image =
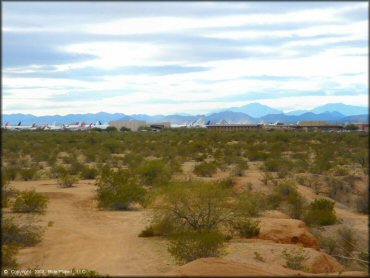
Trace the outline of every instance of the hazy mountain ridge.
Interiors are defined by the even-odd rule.
[[[195,122],[201,118],[205,121],[214,124],[224,121],[231,123],[273,123],[277,121],[287,123],[294,123],[305,120],[320,120],[332,122],[368,122],[368,112],[366,107],[353,106],[342,104],[331,104],[323,105],[301,114],[304,110],[292,111],[288,113],[284,113],[276,109],[263,105],[254,103],[244,106],[242,106],[237,109],[245,111],[250,110],[252,114],[256,115],[256,108],[261,109],[259,114],[264,116],[256,117],[244,112],[232,111],[228,109],[204,115],[185,115],[181,114],[165,115],[152,115],[140,114],[128,115],[121,113],[114,113],[114,114],[103,112],[96,113],[59,115],[36,116],[29,114],[2,114],[3,125],[7,122],[11,124],[16,124],[21,120],[23,125],[35,123],[40,124],[50,123],[65,124],[79,121],[89,123],[94,123],[98,121],[105,122],[116,120],[141,120],[149,122],[167,121],[173,124],[190,124]],[[326,111],[326,109],[331,110],[336,107],[341,111]],[[267,113],[267,111],[276,111],[282,113]]]

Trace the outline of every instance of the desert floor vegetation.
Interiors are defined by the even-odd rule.
[[[95,269],[90,254],[110,252],[115,255],[109,269],[96,261],[97,272],[116,275],[163,273],[180,264],[185,264],[198,258],[224,256],[236,244],[258,244],[261,235],[266,233],[262,225],[265,213],[272,213],[301,223],[316,235],[324,252],[332,256],[348,269],[363,269],[368,257],[367,243],[368,187],[368,135],[356,133],[289,132],[279,131],[213,133],[204,129],[171,129],[158,132],[129,132],[112,129],[108,131],[66,132],[3,132],[2,214],[9,219],[6,233],[18,233],[32,242],[32,231],[37,231],[38,227],[30,225],[21,217],[15,221],[18,215],[34,215],[43,223],[41,237],[29,246],[17,240],[2,245],[8,265],[34,267],[38,264],[50,266],[61,258],[67,263],[63,266]],[[310,271],[305,254],[299,254],[300,250],[296,251],[289,249],[281,256],[280,266],[297,270]],[[85,251],[76,249],[76,255],[66,258],[59,246],[64,242],[74,250],[73,239],[88,247]],[[252,259],[260,263],[269,263],[265,253],[255,250]],[[107,241],[109,237],[117,241],[104,248],[92,238]],[[144,258],[140,261],[135,255],[125,263],[123,258],[129,258],[136,247]],[[43,260],[40,254],[47,251],[49,257]],[[80,262],[78,257],[91,258]],[[76,226],[72,231],[66,224]],[[107,263],[101,256],[97,255],[101,261]],[[120,272],[124,268],[127,272]]]

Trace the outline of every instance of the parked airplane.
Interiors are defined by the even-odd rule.
[[[21,120],[17,125],[13,126],[15,125],[9,125],[7,122],[4,127],[7,130],[16,130],[18,131],[23,130],[35,130],[37,128],[35,123],[34,123],[30,126],[22,126],[21,124]]]
[[[69,130],[73,131],[80,130],[82,129],[82,125],[83,123],[76,122],[76,123],[69,124],[65,125],[63,125],[63,127],[65,130]]]
[[[107,124],[103,124],[99,121],[97,121],[95,125],[92,127],[102,129],[106,129],[110,126]]]
[[[52,125],[46,124],[45,126],[45,130],[60,130],[64,129],[64,125],[56,125],[54,122]]]

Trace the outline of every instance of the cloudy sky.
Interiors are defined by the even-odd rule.
[[[3,113],[29,113],[34,115],[108,112],[158,114],[185,113],[204,113],[224,107],[239,106],[253,102],[257,102],[287,111],[312,108],[327,103],[340,102],[353,105],[368,106],[368,2],[233,2],[106,2],[28,2],[3,2],[2,55],[3,69]]]

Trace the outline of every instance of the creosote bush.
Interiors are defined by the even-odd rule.
[[[106,167],[102,170],[100,177],[97,182],[97,191],[99,206],[102,207],[117,210],[125,210],[129,209],[130,205],[135,202],[140,203],[144,200],[145,191],[138,183],[134,175],[127,170],[121,169],[115,172],[115,171]]]
[[[309,258],[309,257],[306,251],[302,248],[299,249],[294,249],[290,251],[289,252],[286,248],[283,252],[283,256],[286,261],[286,267],[296,270],[300,270],[304,271],[307,270],[304,264]]]
[[[162,160],[156,160],[158,159],[154,160],[148,161],[143,162],[141,166],[139,167],[137,171],[144,184],[150,186],[159,186],[167,184],[170,180],[172,174],[169,166]]]
[[[194,167],[194,173],[199,176],[204,177],[210,177],[214,174],[216,173],[217,169],[216,165],[214,163],[202,162]]]
[[[327,225],[331,225],[336,224],[337,220],[334,209],[334,205],[335,203],[329,200],[325,199],[315,199],[309,206],[304,216],[304,221],[309,225],[317,225],[322,226]]]
[[[16,197],[13,204],[12,209],[13,212],[30,213],[44,213],[46,209],[48,200],[48,197],[38,193],[33,189],[33,190],[19,192]]]
[[[169,243],[168,250],[170,253],[176,260],[179,264],[183,264],[200,258],[207,257],[218,257],[223,254],[222,250],[224,239],[223,235],[216,231],[207,231],[197,232],[191,231],[193,232],[187,232],[173,236]]]
[[[71,175],[67,173],[60,176],[59,177],[57,181],[59,187],[64,188],[69,188],[71,187],[79,181],[78,177]]]
[[[3,220],[2,227],[2,244],[8,244],[15,243],[21,246],[26,246],[24,247],[33,246],[40,242],[43,234],[44,229],[40,226],[30,224],[20,225],[16,224],[12,218],[7,218]]]
[[[259,223],[260,225],[260,221],[251,219],[245,219],[234,223],[233,225],[235,230],[238,232],[241,237],[250,238],[254,237],[259,235],[260,230]]]

